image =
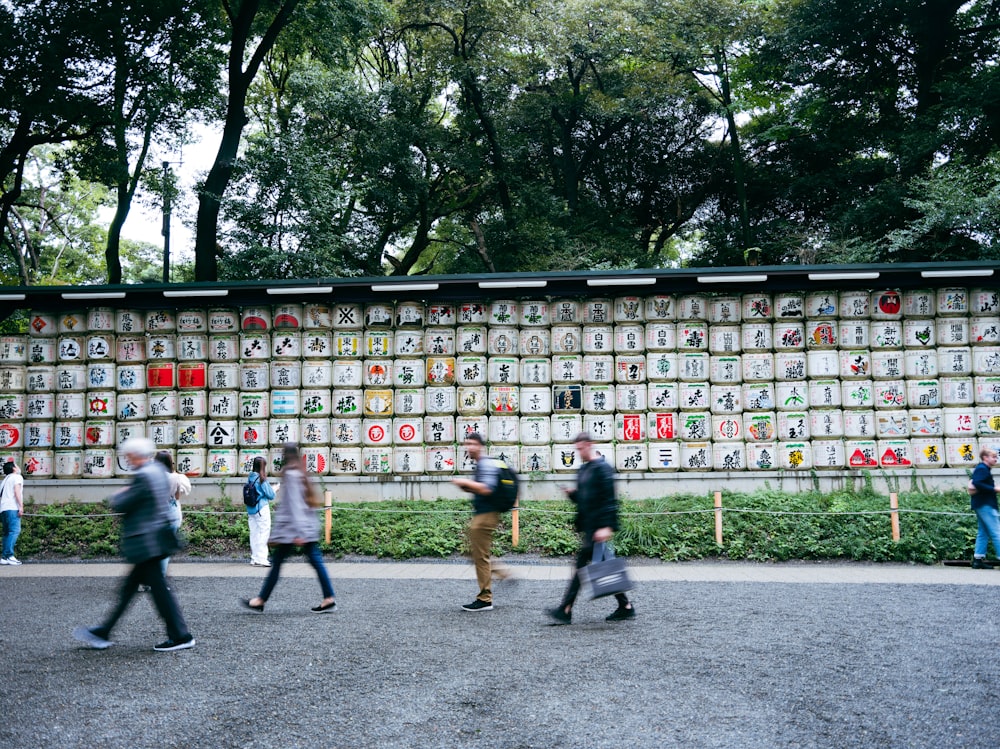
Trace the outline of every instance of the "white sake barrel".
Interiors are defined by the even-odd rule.
[[[936,305],[935,295],[933,291],[925,289],[912,290],[904,291],[902,297],[903,315],[908,318],[919,317],[934,317]]]
[[[332,413],[332,393],[329,389],[322,388],[318,389],[308,389],[302,390],[300,395],[301,401],[301,406],[300,415],[307,417],[329,417]]]
[[[208,314],[206,310],[202,309],[186,309],[178,312],[176,318],[176,329],[179,334],[205,334],[208,330]]]
[[[392,420],[393,444],[403,446],[421,445],[424,441],[423,422],[423,417],[407,418],[403,418],[397,417]],[[517,426],[515,416],[515,423],[512,430],[514,435],[514,441],[516,441]]]
[[[519,335],[517,329],[497,327],[489,329],[487,337],[487,352],[492,356],[516,356],[518,352]],[[609,340],[609,350],[610,348],[610,338]]]
[[[425,381],[428,386],[443,386],[450,385],[455,383],[455,373],[456,361],[455,357],[429,357],[426,361]]]
[[[614,349],[614,334],[612,326],[592,325],[588,325],[583,327],[583,350],[584,354],[610,354]]]
[[[145,313],[144,327],[147,332],[152,333],[173,333],[177,329],[175,312],[172,310],[150,310]]]
[[[677,353],[658,352],[646,354],[646,365],[647,379],[651,381],[672,381],[677,379],[678,375],[678,367],[677,365],[678,357]]]
[[[742,400],[742,386],[738,384],[728,384],[724,385],[710,385],[710,408],[713,413],[722,414],[726,414],[741,413],[743,409]]]
[[[225,420],[211,420],[207,422],[206,431],[206,439],[208,446],[216,448],[228,448],[237,446],[239,432],[238,421],[234,419],[229,419]]]
[[[801,322],[791,321],[779,321],[773,324],[772,333],[772,340],[775,351],[783,352],[800,351],[805,348],[805,324]]]
[[[424,451],[423,447],[394,447],[392,451],[393,468],[393,472],[400,475],[422,474],[424,471]]]
[[[19,421],[25,419],[27,410],[26,396],[21,392],[16,394],[4,394],[0,395],[0,418]]]
[[[969,314],[970,308],[970,301],[968,290],[964,288],[939,288],[936,293],[936,312],[938,316],[964,316]]]
[[[696,320],[707,321],[708,317],[708,301],[707,297],[700,295],[686,295],[678,297],[676,304],[677,314],[677,319],[681,321],[694,321]]]
[[[344,327],[351,325],[358,328],[365,327],[391,327],[395,318],[395,306],[391,303],[373,303],[365,306],[364,311],[363,325],[351,322],[355,312],[349,305],[341,305],[331,308],[321,306],[316,310],[310,310],[311,305],[306,305],[304,312],[305,319],[304,324],[304,329],[328,329],[337,325]],[[414,306],[408,309],[403,317],[409,318],[412,314],[419,318],[418,325],[422,324],[423,306],[416,303],[407,303]]]
[[[207,328],[209,333],[234,334],[240,331],[240,314],[235,310],[227,308],[213,308],[208,311]]]
[[[806,354],[803,352],[779,352],[774,355],[775,371],[775,380],[779,382],[801,381],[806,379]]]
[[[976,416],[976,409],[969,407],[955,407],[953,408],[943,408],[944,430],[945,437],[956,438],[966,438],[975,436],[977,427]]]
[[[619,384],[616,388],[616,402],[617,410],[623,412],[630,412],[645,411],[647,408],[647,390],[645,384],[633,384]]]
[[[737,471],[746,469],[746,448],[742,443],[732,442],[721,442],[717,443],[713,443],[713,461],[715,470],[720,471]]]
[[[684,471],[711,471],[714,465],[713,460],[712,443],[705,441],[697,442],[684,442],[680,443],[681,466]]]
[[[394,390],[394,413],[398,416],[422,416],[425,412],[425,390],[422,388],[408,388]]]
[[[613,305],[612,301],[608,299],[589,299],[583,303],[582,312],[582,320],[585,325],[606,325],[612,323],[614,318]]]
[[[211,362],[233,362],[239,360],[241,351],[241,342],[238,336],[231,334],[215,334],[209,336],[209,340],[208,357]]]
[[[679,352],[694,352],[707,351],[708,347],[708,327],[707,323],[698,321],[684,321],[677,324],[677,347]]]
[[[647,402],[648,408],[652,411],[672,411],[677,410],[679,399],[679,391],[677,383],[671,382],[660,382],[656,383],[650,383],[647,387]]]
[[[686,352],[678,355],[677,360],[678,376],[681,381],[688,382],[699,382],[709,378],[710,372],[711,358],[709,354],[705,353]]]
[[[739,353],[742,349],[742,332],[740,326],[736,325],[713,325],[709,331],[709,352],[717,354],[730,353]]]
[[[339,388],[359,388],[364,384],[364,364],[361,360],[339,359],[332,362],[332,378],[333,386]],[[421,362],[414,360],[406,362],[412,369],[408,371],[411,381],[399,384],[407,386],[411,386],[415,384],[422,384],[422,377],[413,373],[421,371]],[[275,382],[274,376],[275,374],[274,363],[272,363],[272,387],[278,387],[279,383]]]
[[[571,444],[575,438],[583,429],[583,419],[581,415],[559,414],[554,414],[550,419],[552,442],[563,444]]]
[[[176,420],[172,419],[157,419],[146,422],[147,435],[158,448],[166,448],[175,446],[177,433]]]
[[[871,352],[864,350],[846,350],[839,353],[839,374],[841,379],[850,380],[863,379],[872,376],[872,357]]]
[[[206,475],[210,477],[221,478],[226,478],[239,475],[239,465],[238,450],[231,448],[209,448],[206,452]]]
[[[972,350],[973,368],[973,374],[979,376],[1000,375],[1000,347],[977,347]]]
[[[0,367],[0,393],[20,393],[25,391],[27,387],[27,376],[28,368],[23,365],[10,365]]]
[[[333,387],[333,369],[331,361],[304,360],[301,364],[301,382],[303,387],[308,389],[325,388]],[[389,362],[383,362],[383,366],[388,366]]]
[[[676,319],[676,304],[673,295],[653,295],[645,298],[644,309],[644,316],[647,322],[664,321],[672,321]]]
[[[645,444],[623,443],[614,446],[615,456],[615,460],[614,464],[618,472],[642,472],[646,470],[647,450]]]
[[[904,352],[896,350],[889,351],[874,351],[872,354],[872,377],[876,380],[895,379],[902,378],[905,374],[906,369],[905,364],[906,358]]]
[[[976,377],[974,381],[975,405],[991,405],[1000,404],[1000,377]],[[943,382],[955,382],[955,380],[946,380]]]
[[[102,390],[100,391],[91,391],[87,393],[85,403],[85,416],[89,419],[113,419],[117,411],[116,398],[116,393],[112,390]]]
[[[583,419],[583,431],[587,432],[596,440],[611,440],[613,436],[614,422],[614,417],[610,414],[584,414]]]
[[[124,364],[141,363],[147,361],[147,340],[145,337],[133,336],[119,336],[116,341],[116,360],[119,366]]]
[[[969,319],[962,317],[939,317],[932,322],[936,333],[935,340],[939,346],[968,346],[972,341]],[[994,337],[997,332],[994,328]]]
[[[424,442],[427,444],[450,444],[455,442],[455,417],[448,415],[432,415],[423,417],[423,426]]]
[[[940,408],[928,408],[909,411],[909,435],[915,438],[940,437],[944,434],[943,413]]]
[[[181,362],[177,364],[177,387],[181,390],[203,390],[207,387],[208,381],[208,363],[201,361],[194,362]]]
[[[647,433],[650,440],[655,440],[660,441],[677,439],[679,435],[681,422],[678,414],[674,412],[667,412],[665,413],[650,413],[646,414],[647,424]]]
[[[713,414],[711,417],[711,439],[715,442],[731,442],[743,440],[743,427],[741,414]]]
[[[646,440],[646,416],[642,414],[629,413],[627,414],[620,413],[615,416],[614,434],[616,442],[642,442]]]
[[[806,294],[805,299],[804,315],[806,319],[836,318],[838,311],[838,293],[834,291],[817,291]]]
[[[742,373],[741,358],[738,356],[711,356],[709,366],[709,380],[714,384],[723,384],[740,383],[743,379]]]
[[[979,437],[982,444],[984,437],[995,437],[1000,434],[1000,406],[980,406],[975,408],[976,428],[976,433]],[[947,436],[960,436],[950,434]]]
[[[362,384],[366,387],[387,387],[392,385],[392,361],[388,360],[374,359],[365,361],[362,366]]]
[[[83,464],[83,452],[80,448],[75,450],[60,450],[54,452],[54,474],[57,479],[65,479],[78,478],[82,476]]]
[[[63,420],[72,420],[83,419],[86,413],[86,397],[84,393],[78,392],[72,392],[68,393],[60,392],[55,394],[55,401],[54,405],[56,418]]]
[[[423,351],[428,355],[433,356],[454,356],[456,352],[456,333],[454,328],[429,328],[424,331]]]
[[[238,431],[237,435],[239,447],[266,447],[268,443],[269,429],[269,422],[266,420],[240,420],[238,423]]]
[[[332,307],[326,303],[310,303],[303,305],[302,320],[302,328],[307,331],[330,330],[333,325],[333,318]],[[391,325],[392,317],[390,306],[389,318],[387,324]],[[370,322],[367,324],[380,324]]]
[[[31,337],[28,342],[27,349],[27,359],[30,364],[54,364],[57,360],[57,338],[49,338]]]
[[[903,356],[903,373],[908,379],[937,377],[938,371],[937,366],[938,362],[937,353],[932,350],[929,351],[921,349],[908,349]]]
[[[399,327],[422,327],[424,323],[425,313],[425,308],[423,302],[405,301],[397,304],[395,308],[395,324]],[[334,325],[337,326],[337,317],[335,313],[334,320]],[[387,323],[380,322],[376,324],[383,325]]]
[[[85,332],[87,328],[86,313],[79,311],[69,311],[60,313],[57,320],[58,330],[59,334],[75,334]]]
[[[804,318],[805,314],[805,298],[803,294],[795,292],[785,292],[774,295],[774,318],[777,320],[800,320]]]
[[[500,415],[517,414],[520,406],[520,388],[517,386],[490,386],[488,394],[488,409],[490,415]],[[551,412],[551,408],[549,403],[549,412]],[[536,414],[541,412],[535,411]],[[551,392],[546,390],[547,393]]]
[[[647,460],[650,470],[656,472],[678,471],[680,467],[681,457],[680,445],[675,442],[648,442]]]
[[[548,329],[530,328],[520,331],[519,342],[519,350],[523,355],[536,356],[547,356],[550,352],[550,337]]]
[[[382,446],[391,445],[392,441],[392,419],[371,419],[365,418],[362,423],[362,443],[367,446]]]
[[[945,439],[945,460],[949,468],[971,468],[979,463],[978,451],[979,447],[976,438],[962,438],[960,439]]]
[[[876,409],[901,409],[906,407],[906,383],[902,380],[877,380],[874,384],[874,404]]]
[[[271,390],[269,394],[270,417],[284,418],[297,417],[301,410],[300,391],[296,389],[286,390]],[[241,408],[241,415],[247,418],[260,418],[269,414],[244,414]],[[254,394],[245,394],[249,397]]]
[[[741,346],[743,351],[750,352],[763,352],[770,351],[773,347],[773,325],[770,323],[745,323],[741,329]],[[713,344],[710,337],[710,349]]]
[[[272,307],[272,326],[275,331],[299,331],[303,326],[303,305],[292,303],[276,305]]]
[[[795,441],[808,440],[810,437],[810,418],[808,413],[803,411],[777,411],[777,432],[779,440],[790,441]]]
[[[928,380],[907,380],[906,385],[906,401],[910,409],[939,408],[942,404],[941,383],[937,380],[932,379]]]
[[[281,445],[291,442],[298,443],[300,440],[300,423],[298,418],[271,418],[268,423],[268,436],[269,442],[272,446]]]
[[[454,473],[456,460],[454,447],[447,445],[431,446],[424,448],[424,465],[426,473],[436,475],[450,475]]]
[[[873,320],[899,320],[902,314],[902,293],[896,290],[873,291],[871,295],[870,312]]]
[[[775,391],[773,383],[744,383],[741,387],[744,410],[751,411],[768,411],[775,408]]]
[[[888,438],[904,438],[909,436],[910,432],[910,422],[909,413],[901,408],[894,410],[888,410],[876,411],[876,436],[881,439]]]
[[[242,391],[265,391],[269,389],[270,383],[270,364],[266,361],[253,361],[251,362],[245,362],[240,365],[239,378],[239,389]]]
[[[844,412],[838,409],[814,409],[809,412],[809,422],[810,432],[813,440],[838,439],[845,435]]]
[[[29,322],[28,327],[31,335],[41,337],[48,337],[56,335],[58,331],[56,319],[56,315],[53,313],[32,311],[29,316]]]
[[[870,345],[873,350],[898,349],[903,347],[903,325],[902,321],[896,320],[875,320],[871,322],[870,333]]]
[[[774,355],[767,353],[750,353],[748,354],[743,354],[740,360],[741,375],[744,381],[751,382],[759,382],[770,381],[774,379]]]
[[[148,398],[146,392],[124,392],[117,395],[116,418],[120,421],[141,421],[148,418]]]
[[[673,351],[676,347],[676,325],[673,323],[661,322],[648,323],[645,329],[645,346],[647,350],[656,352],[667,351]],[[553,341],[555,341],[556,329],[553,327]]]
[[[764,321],[764,322],[772,320],[774,313],[773,301],[771,295],[765,293],[755,292],[742,295],[741,302],[741,313],[743,322]]]
[[[73,364],[61,364],[56,369],[56,381],[55,386],[58,391],[69,391],[73,392],[86,390],[87,381],[87,373],[85,365]]]
[[[546,445],[551,442],[551,423],[549,417],[541,416],[521,416],[518,429],[520,443],[528,446]],[[489,428],[493,429],[492,422]]]
[[[338,445],[360,445],[362,441],[362,435],[364,427],[364,421],[356,419],[330,419],[330,434],[331,444]]]
[[[146,367],[146,384],[149,389],[171,389],[177,387],[177,364],[173,361],[158,361],[150,362]]]
[[[302,356],[305,360],[327,359],[333,355],[333,334],[328,331],[320,331],[313,331],[302,334],[301,342]],[[391,334],[383,330],[379,335],[389,341],[389,349],[391,352]],[[381,354],[369,354],[373,355],[383,355]]]
[[[937,350],[939,376],[943,378],[956,377],[964,377],[972,374],[973,368],[973,362],[972,349],[967,347],[942,347]]]
[[[86,338],[83,336],[70,336],[62,335],[57,340],[57,360],[61,363],[74,363],[86,361]]]
[[[457,318],[457,310],[454,304],[447,302],[438,302],[427,305],[426,310],[426,324],[430,326],[452,326],[456,324]]]
[[[808,388],[805,382],[786,382],[782,381],[775,384],[775,397],[776,409],[779,411],[797,411],[805,409],[809,407],[808,396]]]
[[[968,377],[960,378],[948,378],[939,379],[941,391],[941,406],[971,406],[976,402],[973,378]]]
[[[382,390],[370,389],[364,391],[363,402],[363,412],[365,416],[385,418],[393,416],[393,404],[394,394],[392,390]]]
[[[614,322],[619,323],[640,323],[644,321],[644,301],[641,297],[631,296],[619,297],[614,299]]]
[[[838,328],[839,334],[839,344],[841,348],[868,349],[870,340],[870,322],[866,321],[841,321]]]
[[[198,447],[187,447],[176,450],[175,470],[179,473],[183,474],[190,478],[199,478],[205,476],[206,472],[206,449]]]
[[[489,439],[491,444],[517,444],[519,435],[519,417],[511,415],[503,415],[501,416],[490,416],[488,423],[488,435],[483,435]]]
[[[922,349],[933,347],[936,341],[935,326],[935,321],[931,319],[907,319],[903,321],[903,343],[905,348],[912,349]]]
[[[740,298],[733,296],[717,296],[710,299],[708,305],[709,310],[708,315],[709,322],[713,324],[737,324],[741,322],[742,318],[742,308]]]
[[[832,470],[843,469],[846,464],[845,442],[841,440],[826,440],[811,442],[813,467],[819,470]]]
[[[910,441],[906,439],[899,439],[895,440],[877,440],[877,451],[880,468],[898,468],[905,469],[914,466]]]
[[[583,357],[583,378],[584,382],[592,384],[606,384],[614,381],[614,358],[609,355],[588,355]]]
[[[150,391],[147,395],[147,409],[150,417],[155,419],[172,418],[178,416],[178,393],[175,391]]]
[[[458,413],[467,417],[485,414],[488,406],[487,390],[485,386],[458,386],[457,391]]]
[[[272,328],[272,315],[270,307],[245,307],[241,310],[240,325],[240,330],[247,332],[258,332],[267,331]]]
[[[464,325],[468,324],[481,325],[488,322],[488,310],[485,304],[478,302],[467,302],[458,304],[457,311],[459,324]],[[567,304],[577,305],[576,301]]]
[[[85,422],[84,439],[84,445],[87,448],[98,447],[110,447],[114,445],[114,440],[116,435],[114,422],[110,420],[105,420],[89,420]]]
[[[84,422],[81,420],[67,420],[54,422],[54,434],[55,442],[54,446],[58,449],[78,448],[82,448],[84,444]],[[9,434],[4,436],[8,440],[12,438]],[[0,425],[0,431],[4,427]]]
[[[177,358],[176,351],[176,336],[172,334],[157,334],[147,336],[147,360],[151,362],[155,360],[172,361]]]
[[[233,363],[211,363],[208,368],[208,385],[210,389],[227,390],[239,389],[240,379],[240,365]]]
[[[119,446],[123,445],[127,440],[138,437],[146,437],[147,429],[147,425],[145,422],[133,421],[128,422],[117,422],[115,426],[115,444]],[[118,460],[119,468],[126,469],[122,472],[127,472],[128,468],[127,461],[124,455],[120,455]]]
[[[631,354],[638,354],[643,352],[645,347],[645,330],[642,325],[634,324],[620,324],[614,328],[614,350],[616,353]]]
[[[360,474],[362,462],[362,448],[340,447],[330,449],[330,475],[355,475]]]
[[[637,355],[633,356],[615,356],[615,378],[616,382],[625,383],[638,383],[646,381],[646,359],[644,355]]]
[[[390,372],[391,376],[391,384],[396,387],[405,388],[420,387],[424,385],[426,381],[424,359],[399,359],[393,361]],[[334,385],[339,387],[336,376],[335,372]]]
[[[457,391],[455,387],[434,387],[432,388],[426,388],[424,392],[425,400],[425,409],[427,414],[451,414],[456,411],[457,401]]]
[[[805,324],[805,335],[807,348],[812,349],[833,349],[837,347],[839,328],[836,320],[829,320],[809,319]]]
[[[582,350],[582,328],[578,326],[573,326],[564,325],[551,328],[550,340],[552,353],[557,354],[579,354]]]
[[[839,299],[838,317],[842,319],[866,319],[870,317],[871,311],[871,299],[868,291],[853,290],[840,292]]]
[[[485,354],[487,350],[488,333],[486,327],[474,326],[462,326],[457,329],[456,342],[456,351],[460,354]]]
[[[520,307],[520,323],[522,327],[532,327],[547,326],[550,324],[549,305],[547,301],[543,300],[531,300],[529,301],[522,301]]]
[[[808,385],[808,399],[812,408],[819,409],[840,408],[842,405],[842,392],[841,383],[837,380],[811,380]]]
[[[514,327],[519,326],[518,303],[511,300],[494,300],[488,303],[488,321],[491,326],[509,326]]]
[[[97,479],[111,478],[114,474],[116,462],[114,449],[106,448],[90,448],[83,451],[83,461],[82,474],[84,478]]]
[[[943,468],[946,464],[944,439],[928,438],[915,438],[910,441],[912,458],[914,466],[921,469],[934,468]]]
[[[975,288],[970,291],[970,310],[972,315],[995,315],[1000,314],[1000,292],[995,288]]]
[[[115,309],[108,307],[96,307],[89,309],[86,313],[86,330],[96,332],[114,332],[115,326]]]
[[[33,450],[25,450],[23,454],[23,471],[25,476],[38,479],[48,479],[53,477],[54,473],[54,454],[53,450],[38,449]]]
[[[25,399],[25,410],[26,418],[30,420],[43,420],[48,421],[55,418],[55,394],[51,392],[46,393],[35,393],[27,395]]]
[[[177,336],[177,357],[179,361],[205,361],[208,357],[209,347],[208,336],[203,334],[199,334],[185,333]]]
[[[535,447],[525,447],[520,450],[520,469],[522,473],[549,473],[552,469],[552,451],[545,446]]]
[[[21,365],[25,365],[28,360],[28,347],[27,338],[23,336],[2,336],[0,339],[0,364],[6,365],[10,364]]]
[[[57,380],[56,377],[56,368],[52,366],[28,366],[25,371],[25,388],[28,393],[39,393],[50,392],[56,389]]]
[[[264,361],[270,359],[270,344],[271,338],[269,334],[258,332],[242,333],[239,338],[239,359],[246,361]]]
[[[968,340],[973,345],[995,346],[1000,344],[1000,318],[992,316],[988,317],[971,317],[968,323]],[[962,323],[962,318],[948,319],[948,323]],[[939,336],[938,345],[956,345],[949,342],[942,342]]]
[[[878,452],[878,446],[875,440],[868,439],[864,440],[857,440],[847,439],[844,444],[847,468],[855,470],[867,470],[879,467]]]
[[[351,359],[361,356],[363,333],[357,330],[336,330],[333,335],[333,343],[332,356]],[[422,347],[422,337],[419,332],[411,330],[405,330],[396,332],[394,349],[398,352],[415,353],[419,354]],[[406,340],[406,345],[400,342]]]
[[[679,406],[681,411],[705,411],[709,410],[711,401],[710,397],[711,393],[709,382],[682,382],[679,386]]]
[[[550,385],[552,381],[552,360],[548,358],[535,357],[522,359],[520,363],[520,382],[525,385],[532,386],[537,386]],[[644,380],[645,366],[645,358],[641,356],[642,362],[641,372]],[[452,384],[449,382],[441,384]]]
[[[294,331],[282,331],[271,334],[271,357],[277,359],[298,359],[302,357],[303,350],[302,345],[303,341],[302,334]]]
[[[176,422],[176,431],[177,445],[180,447],[204,447],[207,443],[207,422],[202,419],[178,419]]]
[[[488,419],[484,416],[475,416],[469,417],[461,416],[456,418],[456,439],[460,444],[469,434],[476,433],[484,437],[488,434]],[[459,468],[463,471],[471,471],[473,468],[472,460],[463,449],[460,454],[461,463]]]
[[[840,356],[837,351],[825,350],[818,351],[809,351],[806,355],[806,371],[809,378],[826,378],[839,376],[840,370]]]
[[[780,469],[789,470],[808,470],[812,468],[812,448],[810,443],[802,441],[786,442],[779,441],[777,445],[777,464]]]
[[[585,411],[589,413],[613,413],[615,409],[615,387],[612,385],[585,385],[583,389],[583,406]]]

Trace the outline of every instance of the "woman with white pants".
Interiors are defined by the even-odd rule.
[[[255,457],[252,464],[252,471],[248,478],[247,483],[252,485],[256,491],[257,497],[257,505],[247,506],[251,553],[251,566],[271,567],[268,557],[268,547],[267,542],[270,535],[271,521],[269,502],[275,498],[275,490],[266,482],[266,459],[262,457]]]

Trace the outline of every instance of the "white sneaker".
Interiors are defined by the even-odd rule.
[[[17,566],[23,563],[17,559],[13,555],[4,560],[7,565],[13,565]]]
[[[85,644],[94,649],[102,650],[112,646],[113,642],[109,641],[95,633],[92,628],[76,627],[73,631],[73,638]]]
[[[8,562],[7,558],[0,558],[0,565],[7,565],[11,563],[9,562]]]

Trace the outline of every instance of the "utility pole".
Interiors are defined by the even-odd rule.
[[[163,175],[162,189],[163,207],[163,213],[161,234],[164,238],[163,253],[163,283],[167,285],[170,281],[170,227],[171,205],[172,177],[168,161],[162,161]]]

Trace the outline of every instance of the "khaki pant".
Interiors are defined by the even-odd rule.
[[[478,585],[480,590],[476,600],[492,603],[491,581],[494,574],[500,579],[505,579],[511,575],[503,565],[493,565],[491,561],[491,549],[494,532],[500,521],[500,512],[488,512],[474,515],[468,527],[467,535],[470,555],[475,567]]]

